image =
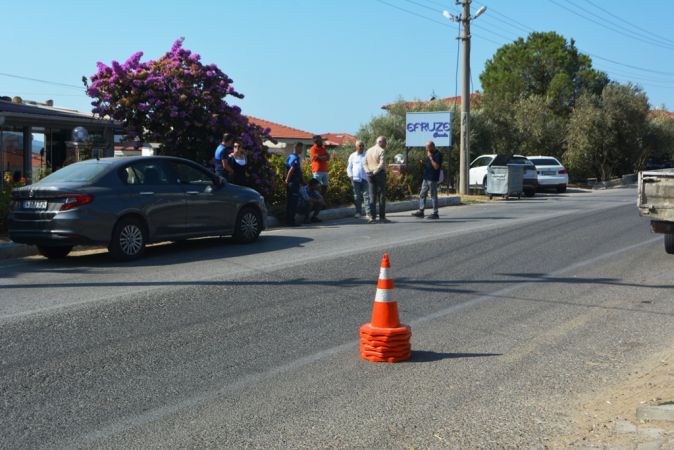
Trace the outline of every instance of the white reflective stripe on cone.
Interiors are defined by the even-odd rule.
[[[391,297],[391,290],[387,289],[377,289],[375,299],[376,302],[394,302],[394,301]]]
[[[380,268],[380,272],[379,279],[390,279],[388,272],[389,269],[387,268]]]

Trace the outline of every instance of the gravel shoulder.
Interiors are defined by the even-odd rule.
[[[640,420],[636,414],[637,409],[644,406],[665,405],[674,403],[674,341],[667,350],[649,356],[640,364],[631,370],[628,377],[622,382],[608,386],[601,390],[577,400],[573,406],[573,424],[575,431],[566,435],[557,436],[550,443],[550,448],[661,448],[670,449],[674,448],[674,421],[652,420]]]

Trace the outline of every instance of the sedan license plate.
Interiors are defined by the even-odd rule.
[[[550,176],[558,174],[555,172],[557,171],[542,171],[542,175]]]
[[[47,201],[45,200],[26,200],[22,202],[22,209],[39,210],[43,210],[47,208]]]

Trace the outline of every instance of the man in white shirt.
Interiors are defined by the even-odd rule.
[[[355,144],[356,151],[349,156],[347,166],[347,174],[351,180],[353,189],[354,201],[356,212],[355,217],[359,218],[363,216],[363,200],[365,205],[365,211],[368,217],[371,218],[369,192],[369,185],[366,172],[364,167],[365,155],[365,148],[364,143],[358,140]]]

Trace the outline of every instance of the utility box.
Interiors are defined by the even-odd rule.
[[[495,195],[500,195],[507,199],[512,196],[517,196],[518,200],[523,192],[523,186],[524,166],[516,164],[501,166],[491,166],[488,168],[487,179],[486,194],[488,194],[490,199]]]

